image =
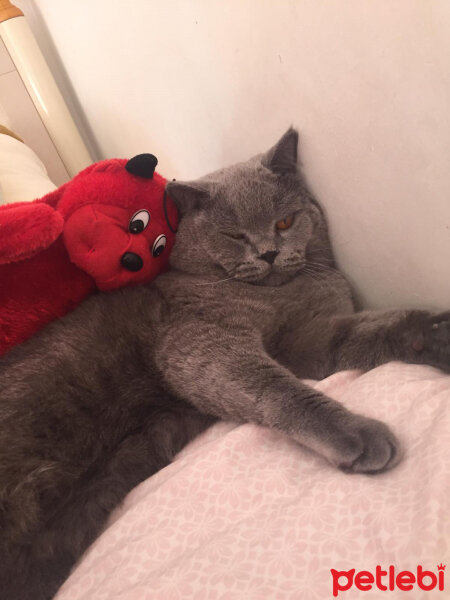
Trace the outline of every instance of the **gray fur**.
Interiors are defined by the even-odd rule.
[[[324,216],[297,169],[297,133],[291,128],[272,149],[243,163],[218,171],[193,182],[173,182],[167,187],[182,215],[176,244],[171,257],[172,270],[158,278],[152,285],[95,297],[0,361],[0,587],[4,600],[49,600],[66,576],[75,561],[98,534],[110,511],[132,487],[168,463],[182,446],[217,419],[256,423],[282,431],[347,472],[378,473],[395,466],[400,455],[396,438],[385,424],[348,411],[341,404],[300,382],[301,377],[321,378],[346,367],[368,369],[390,360],[426,363],[450,372],[450,313],[435,315],[425,311],[354,312],[351,290],[334,263]],[[295,213],[291,228],[277,231],[274,224]]]

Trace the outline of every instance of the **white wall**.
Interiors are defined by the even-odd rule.
[[[190,178],[247,157],[268,147],[292,123],[301,130],[301,154],[305,173],[314,191],[327,209],[339,261],[368,307],[409,306],[450,307],[450,1],[444,0],[72,0],[17,0],[16,4],[22,7],[83,126],[97,146],[100,157],[129,156],[148,150],[160,157],[159,171],[168,177]]]

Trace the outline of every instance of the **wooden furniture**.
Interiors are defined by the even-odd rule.
[[[16,7],[8,0],[0,0],[0,103],[10,122],[2,124],[15,131],[38,155],[44,163],[52,180],[59,185],[93,162],[92,158],[78,130],[54,79],[21,10]]]

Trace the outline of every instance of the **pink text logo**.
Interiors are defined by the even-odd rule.
[[[369,591],[375,588],[382,591],[393,591],[395,590],[408,591],[416,589],[427,591],[435,590],[444,591],[444,579],[445,565],[437,565],[437,572],[423,569],[422,565],[418,565],[415,572],[405,570],[397,572],[392,564],[384,571],[381,566],[377,565],[374,573],[370,571],[361,571],[357,572],[354,568],[347,571],[338,571],[334,569],[330,569],[332,577],[333,595],[336,598],[340,592],[345,592],[354,586],[360,591]]]

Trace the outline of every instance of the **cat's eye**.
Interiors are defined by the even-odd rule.
[[[236,233],[222,232],[225,236],[235,240],[245,240],[246,238],[247,237],[243,234]]]
[[[130,220],[129,225],[129,229],[130,233],[135,234],[141,233],[148,226],[150,219],[150,213],[146,210],[140,210],[134,214]]]
[[[289,229],[292,225],[294,220],[294,216],[293,214],[277,222],[275,226],[277,230],[284,230]]]
[[[154,243],[152,249],[152,253],[154,257],[157,257],[161,255],[165,248],[167,240],[165,235],[161,234],[157,238]]]

